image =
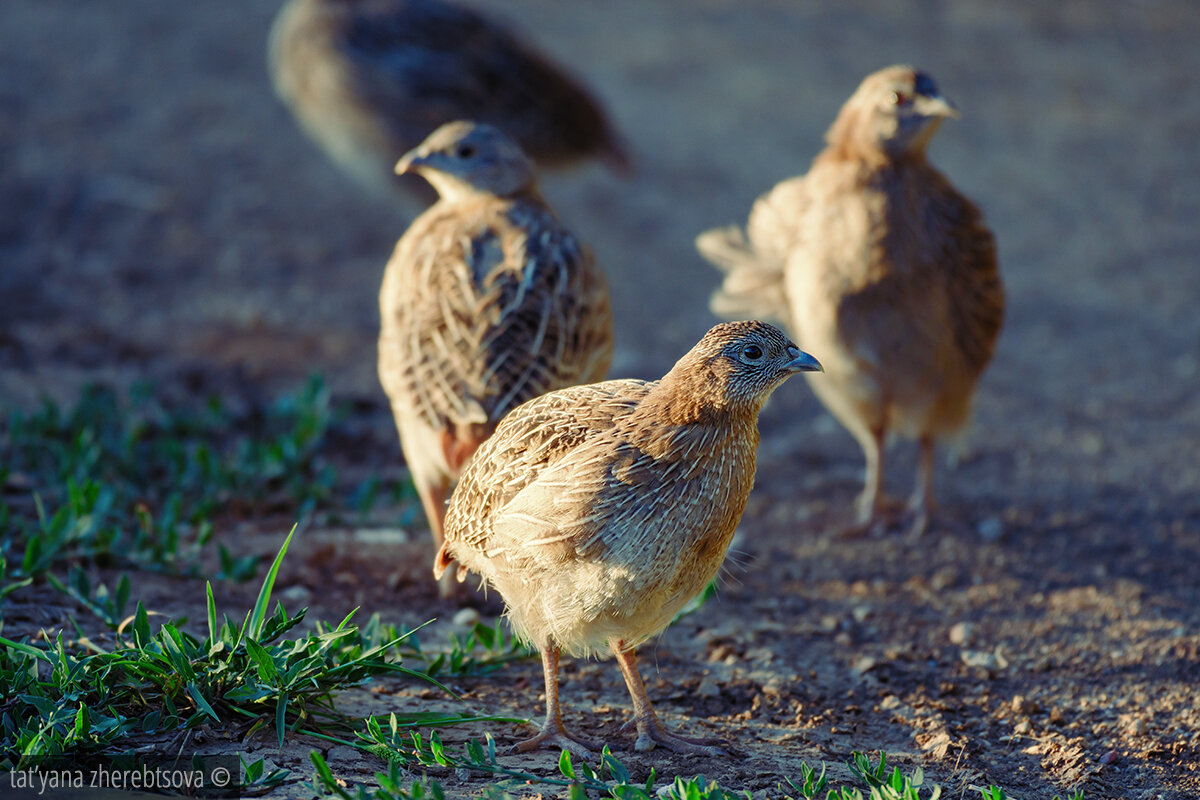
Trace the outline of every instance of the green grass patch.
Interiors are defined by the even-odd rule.
[[[345,486],[326,453],[329,436],[349,413],[333,406],[322,380],[313,377],[299,392],[235,412],[215,397],[188,407],[166,407],[147,384],[133,387],[126,398],[103,386],[87,387],[74,407],[63,409],[48,400],[33,410],[0,410],[0,614],[4,599],[44,576],[111,625],[121,617],[129,591],[120,584],[95,594],[82,567],[91,565],[240,580],[253,579],[259,563],[254,555],[236,555],[213,536],[215,521],[282,513],[297,519],[314,513],[364,515],[378,502],[400,506],[399,524],[415,521],[418,507],[410,481],[383,483],[373,477]]]
[[[152,630],[148,613],[139,602],[129,630],[119,632],[116,646],[109,650],[69,645],[61,634],[44,646],[0,638],[0,686],[6,687],[0,702],[0,766],[10,769],[99,753],[119,754],[126,739],[195,727],[206,721],[224,724],[239,718],[251,722],[246,737],[261,728],[273,729],[280,744],[294,730],[339,742],[370,722],[348,718],[334,708],[334,693],[381,675],[400,675],[451,692],[424,670],[405,667],[396,655],[410,632],[382,642],[351,624],[353,612],[335,625],[316,625],[316,631],[292,637],[306,612],[289,615],[280,603],[270,610],[271,595],[279,568],[291,539],[289,534],[265,578],[253,608],[238,622],[217,612],[210,583],[205,596],[207,636],[194,636],[173,619]],[[482,719],[477,714],[418,713],[397,717],[399,727],[407,729]]]
[[[489,734],[483,741],[469,740],[459,755],[450,754],[435,732],[426,739],[416,732],[399,730],[395,724],[388,729],[372,727],[359,736],[370,743],[369,750],[387,761],[387,771],[375,774],[376,786],[348,788],[337,780],[318,752],[310,754],[315,769],[311,787],[316,794],[350,800],[438,800],[445,796],[442,786],[431,778],[404,781],[414,768],[479,772],[495,779],[481,794],[489,800],[516,800],[508,789],[533,785],[563,788],[571,800],[599,797],[614,800],[752,800],[752,792],[727,789],[702,775],[690,777],[676,776],[660,782],[653,767],[645,781],[632,782],[628,768],[605,747],[597,767],[576,762],[566,750],[560,754],[557,775],[537,775],[505,766],[498,761],[495,742]],[[878,763],[865,753],[853,752],[847,765],[856,784],[831,785],[823,764],[819,771],[802,762],[795,777],[787,777],[772,796],[784,800],[940,800],[942,787],[926,782],[920,766],[906,774],[896,767],[888,769],[886,756],[880,752]],[[982,800],[1015,800],[993,785],[985,788],[970,786],[964,790],[978,792]],[[1085,800],[1082,791],[1071,793],[1066,800]],[[1052,800],[1063,800],[1056,794]]]

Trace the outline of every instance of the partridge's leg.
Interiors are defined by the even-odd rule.
[[[538,736],[517,743],[513,748],[513,752],[525,752],[536,749],[559,747],[585,760],[592,760],[591,749],[600,750],[602,746],[582,740],[567,733],[562,722],[559,703],[557,670],[559,659],[559,648],[551,643],[542,650],[542,661],[545,681],[546,709],[545,721]]]
[[[857,521],[845,530],[843,534],[853,536],[870,532],[881,533],[887,528],[899,509],[895,502],[885,497],[882,490],[885,431],[883,427],[876,427],[856,435],[863,451],[866,464],[865,469],[864,488],[856,500]]]
[[[431,482],[414,480],[434,542],[434,552],[439,551],[444,540],[445,501],[449,487],[445,481]],[[438,582],[439,595],[444,598],[449,597],[456,593],[458,585],[455,579],[455,570],[447,569]]]
[[[922,535],[928,527],[930,517],[935,509],[933,486],[934,456],[935,446],[933,438],[925,435],[919,441],[918,469],[917,474],[918,478],[916,488],[909,505],[914,518],[909,533],[914,537]]]
[[[674,752],[693,753],[711,756],[727,755],[713,740],[687,738],[668,732],[660,722],[651,705],[637,667],[634,649],[626,649],[623,642],[614,639],[610,645],[623,674],[633,702],[634,718],[638,733],[635,745],[636,751],[650,751],[657,745],[661,745]]]
[[[865,529],[877,520],[883,510],[882,484],[884,431],[881,427],[870,430],[868,434],[860,439],[865,458],[865,468],[864,487],[856,502],[857,516],[857,523]]]

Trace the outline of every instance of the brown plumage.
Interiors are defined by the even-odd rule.
[[[446,519],[446,540],[435,564],[436,575],[457,559],[460,580],[468,570],[479,574],[504,597],[513,627],[542,651],[548,712],[541,734],[517,747],[561,746],[587,756],[587,745],[565,733],[559,712],[556,669],[560,651],[581,656],[611,649],[621,666],[633,700],[639,751],[660,744],[675,750],[719,754],[718,748],[668,733],[655,716],[635,667],[634,648],[660,631],[718,572],[753,484],[758,437],[757,416],[770,393],[793,373],[821,367],[766,322],[741,322],[716,326],[659,381],[621,380],[559,390],[528,402],[508,414],[468,464],[454,493]]]
[[[275,88],[305,131],[342,167],[365,183],[377,186],[396,186],[393,164],[441,124],[462,118],[499,126],[543,166],[560,166],[597,155],[623,171],[630,165],[620,139],[591,94],[545,57],[504,28],[472,10],[440,0],[290,0],[280,9],[269,36],[269,66]]]
[[[378,356],[379,377],[391,402],[404,453],[437,545],[441,546],[444,500],[463,465],[504,414],[524,401],[548,391],[604,378],[612,358],[611,316],[607,286],[590,253],[547,207],[536,187],[532,164],[516,144],[492,126],[459,121],[443,126],[397,164],[397,171],[417,171],[438,190],[441,200],[417,218],[398,243],[385,272],[380,295],[381,325]]]
[[[900,65],[869,75],[846,103],[826,136],[827,144],[805,176],[784,181],[754,203],[745,236],[736,228],[712,230],[697,238],[699,251],[726,273],[722,288],[711,298],[713,311],[726,317],[759,316],[783,321],[802,346],[820,355],[827,374],[810,384],[824,404],[860,442],[867,460],[865,487],[859,501],[859,527],[885,525],[890,513],[881,493],[884,437],[893,432],[917,439],[920,448],[917,487],[910,506],[914,533],[925,529],[933,503],[932,476],[934,441],[955,435],[967,422],[975,386],[990,359],[1003,321],[1004,295],[997,265],[995,242],[978,209],[926,160],[926,146],[944,118],[958,115],[925,73]]]

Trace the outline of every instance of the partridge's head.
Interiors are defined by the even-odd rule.
[[[892,66],[869,75],[844,105],[826,137],[830,145],[865,153],[872,151],[895,157],[910,153],[922,153],[944,118],[960,116],[955,106],[939,92],[937,86],[928,74],[908,66]]]
[[[662,380],[663,388],[670,387],[680,408],[693,407],[700,416],[705,410],[758,413],[772,392],[789,377],[799,372],[824,370],[816,359],[802,351],[775,326],[759,321],[726,322],[715,326],[682,358]]]
[[[512,139],[491,125],[466,121],[457,121],[445,124],[435,130],[418,146],[401,158],[395,168],[397,175],[415,171],[430,182],[443,198],[449,199],[482,192],[502,197],[510,196],[528,189],[536,182],[533,162]]]

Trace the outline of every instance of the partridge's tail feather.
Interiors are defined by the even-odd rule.
[[[722,285],[710,298],[710,308],[717,316],[733,320],[753,318],[787,324],[789,315],[784,287],[783,264],[756,251],[737,225],[709,230],[699,235],[695,243],[699,253],[725,274]]]
[[[433,572],[435,579],[440,580],[445,571],[454,561],[453,557],[448,553],[447,542],[443,542],[436,554],[433,564]]]

